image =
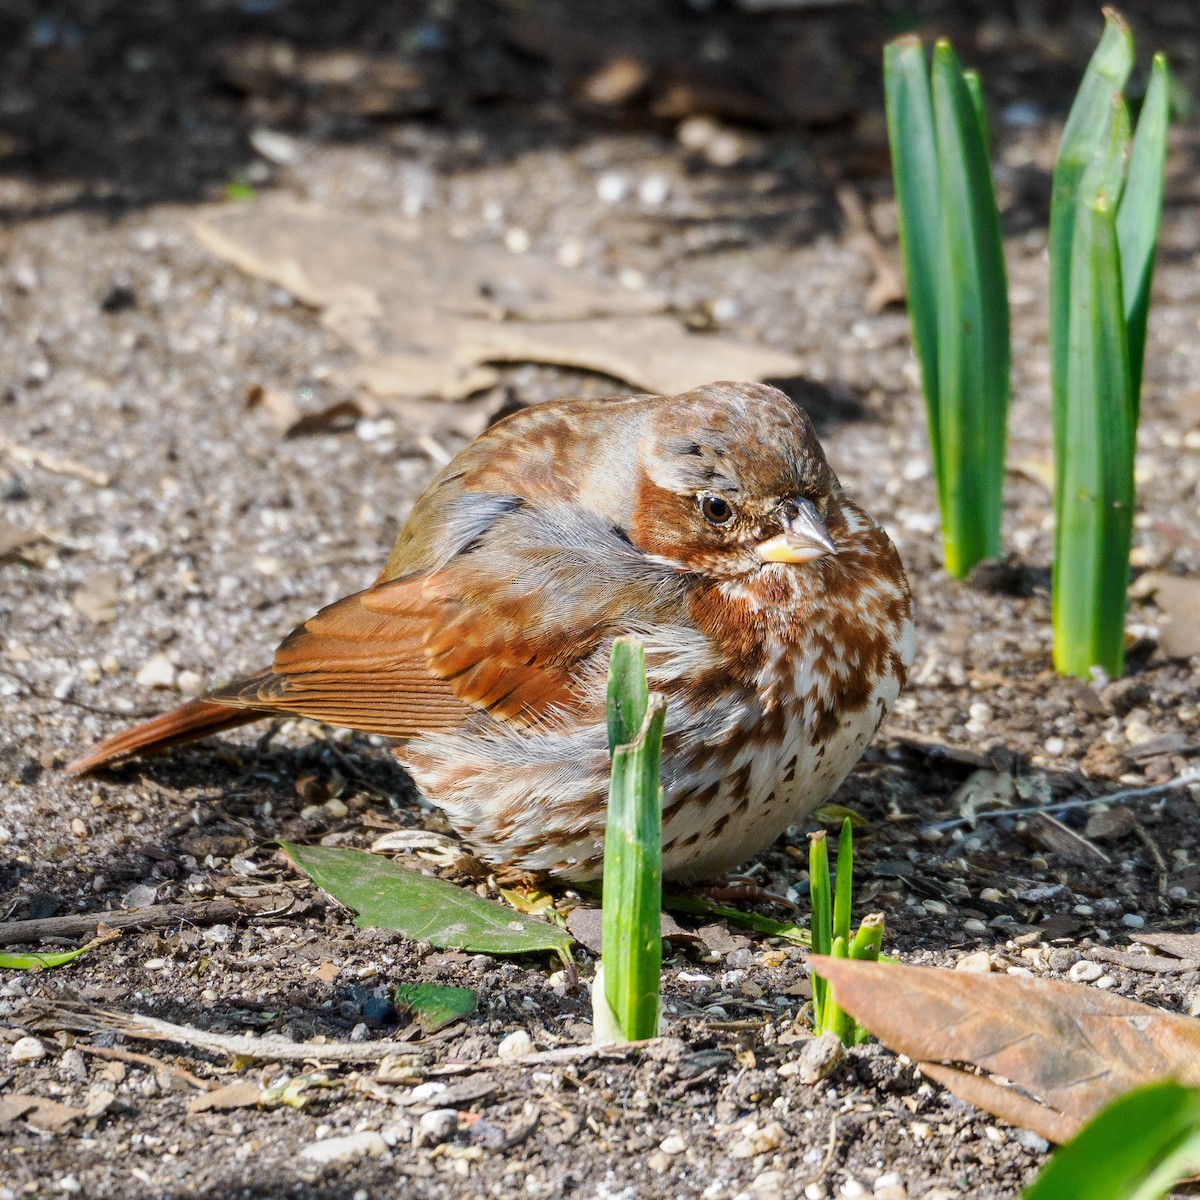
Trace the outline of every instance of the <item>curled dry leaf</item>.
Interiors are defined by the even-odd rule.
[[[1105,1105],[1132,1088],[1166,1078],[1200,1086],[1200,1022],[1147,1006],[1110,992],[1050,979],[982,974],[814,957],[812,966],[831,982],[837,1002],[891,1049],[918,1061],[923,1071],[967,1101],[1058,1143],[1072,1136]],[[980,1069],[980,1075],[961,1068],[959,1063]]]
[[[691,334],[673,317],[662,315],[666,301],[647,292],[633,291],[605,278],[562,267],[551,258],[458,241],[412,223],[331,213],[293,203],[265,201],[212,210],[196,224],[197,235],[210,250],[248,273],[270,280],[322,312],[322,321],[358,354],[360,361],[340,382],[383,398],[435,396],[459,400],[494,385],[499,378],[496,363],[535,362],[592,370],[659,393],[675,394],[713,379],[785,378],[800,375],[801,363],[789,354],[732,339]]]

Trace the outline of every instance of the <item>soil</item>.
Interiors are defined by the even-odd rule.
[[[1099,22],[1091,5],[794,6],[752,15],[735,5],[633,3],[581,14],[566,5],[438,1],[394,7],[253,0],[174,6],[69,0],[0,11],[0,535],[0,913],[8,920],[241,896],[285,884],[298,897],[293,911],[129,932],[58,971],[2,974],[0,1095],[33,1094],[80,1106],[103,1085],[114,1094],[105,1112],[55,1135],[8,1123],[0,1196],[176,1197],[839,1196],[1014,1197],[1046,1158],[1046,1143],[963,1104],[876,1043],[853,1050],[817,1084],[800,1083],[808,980],[805,950],[742,934],[668,952],[664,977],[668,1037],[650,1052],[531,1068],[488,1064],[504,1037],[524,1030],[538,1051],[590,1041],[589,995],[544,957],[500,961],[363,930],[259,847],[274,838],[366,847],[384,828],[442,829],[377,741],[299,722],[243,731],[94,779],[66,778],[60,767],[99,737],[207,685],[260,667],[278,638],[321,606],[370,582],[411,502],[461,439],[417,437],[388,415],[285,439],[246,395],[266,387],[315,412],[345,397],[334,380],[350,354],[293,296],[214,259],[189,231],[198,204],[276,191],[365,217],[398,212],[465,239],[556,254],[669,296],[681,319],[797,354],[806,372],[785,385],[811,410],[842,483],[888,526],[907,565],[919,608],[918,662],[893,718],[836,799],[867,818],[858,838],[859,910],[886,913],[888,950],[909,962],[949,965],[983,948],[995,969],[1054,975],[1142,930],[1196,931],[1200,917],[1200,789],[1184,786],[1060,816],[959,824],[962,785],[980,765],[1005,769],[1054,799],[1163,784],[1197,762],[1200,658],[1168,659],[1159,648],[1160,610],[1134,587],[1128,676],[1080,684],[1049,670],[1050,455],[1045,332],[1046,220],[1053,147]],[[881,41],[913,23],[925,34],[950,32],[995,102],[994,144],[1013,299],[1015,365],[1003,562],[958,585],[941,572],[935,499],[905,314],[867,309],[874,246],[897,256],[877,69]],[[1175,128],[1140,427],[1135,571],[1200,575],[1200,290],[1196,131]],[[302,1071],[174,1045],[42,1031],[43,1057],[13,1062],[6,1048],[31,1029],[38,1000],[68,996],[207,1029],[427,1045],[437,1065],[482,1063],[476,1072],[377,1083],[372,1069],[327,1063],[305,1106],[188,1112],[197,1090],[177,1069],[220,1083]],[[1166,47],[1186,104],[1196,93],[1200,22],[1189,3],[1128,5],[1142,48]],[[408,980],[462,984],[479,993],[477,1013],[426,1040],[386,1004],[388,986]],[[1200,1006],[1197,974],[1154,975],[1107,964],[1095,984],[1183,1013]],[[620,390],[611,380],[515,364],[494,393],[495,403]],[[800,896],[808,843],[797,827],[752,867],[760,884]],[[324,1137],[375,1131],[383,1154],[324,1166],[300,1152]],[[859,195],[875,232],[858,230],[835,200],[839,185]],[[82,1054],[85,1045],[153,1055],[160,1065]],[[448,1127],[423,1112],[459,1109]]]

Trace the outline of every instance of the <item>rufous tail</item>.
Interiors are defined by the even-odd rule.
[[[82,774],[138,756],[195,740],[256,721],[274,714],[269,710],[232,706],[198,699],[106,739],[65,768],[69,773]]]

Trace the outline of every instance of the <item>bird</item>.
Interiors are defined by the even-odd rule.
[[[402,766],[480,861],[505,874],[586,883],[601,878],[610,758],[606,722],[607,669],[614,638],[635,637],[643,643],[648,685],[667,699],[662,765],[664,878],[685,884],[715,879],[749,860],[821,805],[852,770],[896,700],[913,658],[912,597],[899,555],[882,527],[844,492],[802,407],[766,384],[717,382],[674,396],[645,395],[541,402],[502,418],[456,454],[416,501],[378,578],[367,588],[325,607],[281,641],[270,667],[105,740],[67,767],[79,774],[271,716],[296,715],[388,737]]]

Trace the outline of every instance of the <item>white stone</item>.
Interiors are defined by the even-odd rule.
[[[508,1059],[519,1058],[533,1053],[534,1045],[531,1037],[528,1032],[522,1029],[518,1029],[505,1036],[498,1045],[497,1052],[499,1057]]]
[[[630,184],[626,177],[616,172],[607,172],[599,177],[596,187],[597,195],[601,202],[612,205],[619,204],[629,196]]]
[[[678,1134],[671,1134],[661,1141],[658,1148],[665,1154],[673,1156],[682,1153],[686,1148],[687,1144],[684,1138]]]
[[[45,1057],[48,1053],[44,1045],[38,1038],[26,1036],[19,1039],[12,1045],[9,1056],[11,1061],[16,1063],[37,1061]]]
[[[135,681],[144,688],[171,688],[175,686],[177,675],[176,668],[166,654],[161,653],[153,656],[139,669],[135,676]]]
[[[440,1145],[451,1138],[457,1130],[457,1110],[450,1108],[439,1108],[425,1113],[420,1117],[414,1139],[417,1145]]]
[[[1069,981],[1086,983],[1095,981],[1100,979],[1104,973],[1102,968],[1099,964],[1086,960],[1081,960],[1073,965],[1068,972]]]
[[[345,1163],[364,1158],[377,1158],[385,1156],[388,1152],[387,1144],[381,1134],[375,1131],[363,1131],[339,1137],[329,1137],[310,1143],[302,1148],[300,1153],[303,1158],[320,1164]]]

